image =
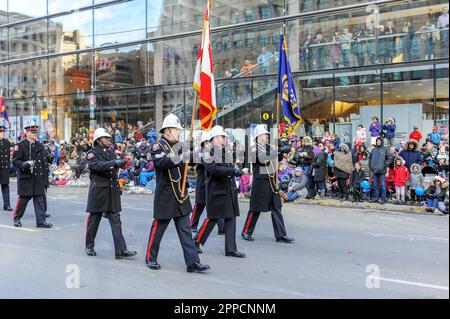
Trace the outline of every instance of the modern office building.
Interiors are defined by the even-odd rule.
[[[397,138],[406,137],[414,124],[424,132],[430,132],[433,125],[448,126],[449,107],[448,4],[447,0],[381,1],[354,0],[214,0],[211,19],[214,63],[218,102],[217,122],[231,129],[239,130],[261,121],[271,124],[275,112],[279,37],[283,32],[287,36],[290,63],[295,76],[298,97],[305,122],[299,133],[320,136],[326,131],[336,132],[345,140],[350,140],[358,124],[369,125],[372,116],[377,116],[383,121],[392,116],[398,121]],[[194,94],[192,85],[206,0],[32,0],[0,0],[0,92],[6,101],[12,126],[9,134],[14,138],[28,120],[34,118],[41,123],[43,131],[62,139],[68,139],[94,122],[104,126],[115,121],[125,129],[140,122],[159,126],[164,115],[173,111],[189,126]]]

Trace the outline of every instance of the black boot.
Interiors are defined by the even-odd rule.
[[[210,266],[208,265],[204,265],[198,262],[188,266],[187,268],[187,272],[192,273],[196,272],[197,273],[205,272],[206,271],[210,270]]]
[[[124,251],[120,251],[116,252],[115,257],[115,259],[121,259],[126,258],[133,257],[137,255],[137,253],[136,251],[132,251],[126,250]]]

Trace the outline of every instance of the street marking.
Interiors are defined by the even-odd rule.
[[[425,240],[444,241],[449,242],[449,238],[435,237],[424,236],[414,235],[403,235],[405,236],[391,234],[375,233],[366,232],[365,234],[367,234],[376,237],[385,237],[398,238],[412,240],[416,239],[419,240]]]
[[[30,232],[41,232],[41,230],[35,229],[26,228],[22,227],[17,227],[6,225],[1,225],[0,223],[0,228],[2,228],[16,230]]]
[[[382,277],[373,277],[374,280],[378,280],[383,281],[396,283],[415,286],[435,289],[449,291],[449,287],[447,286],[434,285],[430,284],[415,282],[401,280],[388,278]]]

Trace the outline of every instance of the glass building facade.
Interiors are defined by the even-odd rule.
[[[449,97],[448,74],[448,4],[447,0],[383,1],[343,0],[214,0],[211,21],[214,64],[218,102],[217,123],[239,131],[261,121],[272,124],[275,111],[279,37],[284,31],[287,37],[291,67],[295,75],[298,96],[305,123],[298,133],[319,136],[325,131],[336,132],[346,139],[350,139],[358,124],[369,125],[371,116],[378,116],[382,121],[394,116],[399,123],[397,138],[406,137],[413,125],[418,125],[423,132],[430,132],[433,125],[448,125]],[[139,122],[158,127],[167,113],[175,112],[186,125],[190,125],[194,94],[192,85],[206,0],[32,0],[0,0],[0,93],[5,98],[11,124],[10,137],[14,139],[30,118],[39,121],[42,131],[65,141],[94,122],[102,126],[115,122],[126,131]]]

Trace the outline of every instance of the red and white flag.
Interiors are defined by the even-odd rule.
[[[212,46],[210,36],[210,14],[212,6],[212,1],[208,0],[208,4],[203,21],[203,27],[202,40],[199,51],[198,56],[194,81],[194,87],[200,95],[200,110],[201,130],[209,130],[212,126],[216,112],[216,98],[215,83],[213,71]]]

